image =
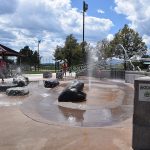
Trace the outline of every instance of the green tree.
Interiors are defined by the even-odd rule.
[[[122,58],[124,57],[124,53],[121,47],[117,46],[120,44],[124,47],[127,52],[127,54],[129,57],[129,58],[136,54],[141,56],[145,55],[145,54],[147,51],[147,47],[141,36],[140,37],[139,33],[128,27],[128,25],[126,25],[122,28],[124,29],[119,30],[119,32],[115,34],[114,38],[110,43],[109,48],[111,49],[109,49],[112,53],[113,54],[116,56],[118,56]]]
[[[83,62],[83,57],[85,57],[85,52],[82,52],[82,43],[80,44],[78,43],[76,38],[71,34],[67,36],[65,42],[65,43],[63,47],[59,46],[56,47],[54,54],[55,60],[66,60],[68,64],[69,67],[73,65],[75,65],[79,64]]]
[[[66,37],[66,39],[64,49],[65,59],[67,60],[68,64],[68,66],[71,66],[73,63],[74,56],[77,48],[78,46],[77,40],[75,38],[72,34]]]
[[[39,57],[38,56],[38,52],[36,51],[35,50],[32,56],[32,64],[34,67],[36,72],[39,62],[40,63]]]
[[[102,60],[102,59],[106,60],[107,58],[112,57],[112,54],[110,48],[110,44],[108,40],[107,39],[103,39],[103,40],[97,42],[96,48],[98,59],[98,60]]]
[[[22,57],[21,57],[17,59],[17,63],[20,64],[21,61],[21,64],[25,65],[29,65],[31,69],[31,66],[34,66],[35,67],[35,71],[39,62],[38,58],[38,54],[37,51],[33,52],[29,47],[30,46],[25,46],[24,48],[20,50],[20,54],[22,54]]]
[[[61,61],[65,59],[64,54],[64,52],[62,51],[64,51],[62,47],[61,46],[57,46],[54,53],[55,60],[61,60]]]

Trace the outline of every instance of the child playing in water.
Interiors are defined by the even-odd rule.
[[[62,65],[63,74],[65,75],[66,78],[66,73],[68,66],[66,62],[65,61]]]

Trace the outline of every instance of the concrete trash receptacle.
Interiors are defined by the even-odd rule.
[[[150,77],[143,77],[136,79],[134,83],[135,92],[134,95],[134,106],[133,123],[133,133],[132,142],[132,146],[134,150],[149,150],[150,148]]]

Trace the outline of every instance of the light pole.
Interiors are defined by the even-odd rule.
[[[39,47],[41,40],[38,40],[38,70],[39,72],[40,62],[40,56],[39,51]]]
[[[83,1],[83,40],[82,49],[83,55],[85,50],[84,39],[84,32],[85,18],[85,13],[88,9],[88,5],[89,4],[85,3],[85,1]]]

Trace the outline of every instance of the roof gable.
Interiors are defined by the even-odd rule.
[[[0,45],[0,56],[4,55],[5,56],[20,56],[20,53],[13,50],[1,44]]]

